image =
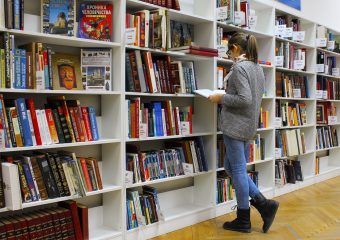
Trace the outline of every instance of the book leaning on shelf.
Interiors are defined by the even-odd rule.
[[[126,165],[127,167],[127,171],[133,172],[133,183],[149,182],[154,180],[161,179],[206,171],[208,171],[208,166],[202,138],[198,137],[194,139],[189,140],[166,142],[166,149],[154,151],[139,151],[133,146],[128,145],[127,148],[128,152],[126,157],[127,161]]]
[[[127,193],[126,207],[127,211],[127,231],[138,227],[147,225],[158,222],[161,220],[165,220],[159,203],[157,189],[152,187],[147,186],[143,186],[143,193],[139,195],[138,191],[132,191],[128,190]]]
[[[303,181],[303,175],[301,167],[301,164],[299,160],[280,160],[280,159],[275,161],[275,185],[277,186],[281,186],[281,187],[287,184],[287,183],[294,184],[298,181]]]
[[[295,129],[291,130],[276,130],[275,133],[275,148],[280,149],[281,149],[281,156],[279,157],[289,157],[294,156],[301,155],[306,153],[306,144],[305,133],[303,132],[299,129]]]
[[[96,159],[89,157],[77,157],[75,153],[71,152],[61,151],[56,153],[52,152],[35,152],[22,155],[6,155],[2,156],[1,161],[7,164],[15,164],[17,167],[18,175],[18,179],[12,179],[19,182],[21,195],[15,197],[22,199],[22,203],[26,203],[70,196],[86,196],[86,193],[103,189],[102,180],[98,162]],[[13,190],[16,194],[20,193]],[[7,179],[4,180],[6,183]]]
[[[50,90],[104,90],[111,91],[112,66],[112,50],[99,48],[97,49],[81,49],[81,56],[67,53],[57,53],[53,52],[52,48],[45,44],[37,42],[29,43],[15,48],[15,36],[5,32],[0,34],[0,75],[1,77],[0,88],[25,89]]]
[[[5,99],[0,93],[0,130],[1,148],[27,147],[41,145],[46,145],[77,142],[95,141],[99,140],[99,136],[95,110],[92,106],[86,107],[81,107],[79,100],[66,100],[64,96],[56,97],[48,97],[45,108],[41,109],[37,109],[32,98],[26,99],[22,98],[14,99]]]
[[[140,98],[126,99],[126,107],[128,115],[128,121],[127,128],[128,138],[136,138],[157,137],[179,135],[185,135],[192,134],[193,130],[193,120],[192,122],[193,115],[192,106],[178,107],[173,106],[171,100],[147,103],[142,103]]]

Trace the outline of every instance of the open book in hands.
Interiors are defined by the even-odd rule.
[[[204,89],[201,89],[193,91],[196,93],[194,94],[197,94],[206,98],[210,98],[208,97],[215,94],[225,94],[225,90],[216,90]]]

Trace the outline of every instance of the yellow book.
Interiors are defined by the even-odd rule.
[[[269,113],[267,110],[265,114],[266,121],[264,122],[266,122],[265,127],[266,129],[268,126],[268,119]]]
[[[294,126],[298,126],[299,125],[297,115],[297,109],[295,108],[294,107],[293,112]]]

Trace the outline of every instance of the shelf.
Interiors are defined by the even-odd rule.
[[[316,152],[328,151],[329,150],[339,149],[340,147],[340,146],[336,146],[334,147],[319,149],[317,149]]]
[[[297,155],[291,156],[287,156],[283,157],[275,158],[275,160],[282,160],[295,158],[301,156],[309,155],[310,154],[314,154],[314,151],[306,151],[305,153]]]
[[[225,170],[224,167],[220,167],[222,168],[217,168],[216,171],[224,171]]]
[[[316,125],[312,124],[306,124],[308,125],[294,126],[288,126],[275,128],[278,130],[286,129],[290,129],[305,128],[313,127]]]
[[[188,135],[178,135],[168,136],[154,137],[150,137],[142,139],[126,139],[126,142],[136,142],[147,141],[164,140],[171,139],[186,138],[202,136],[207,136],[215,134],[211,132],[207,132],[209,133],[195,133]]]
[[[271,38],[275,36],[272,34],[261,32],[256,30],[252,30],[250,29],[244,28],[230,24],[224,23],[225,22],[215,21],[217,22],[217,26],[222,27],[224,30],[229,31],[238,31],[246,33],[251,34],[258,38]]]
[[[320,48],[317,48],[317,50],[325,53],[336,57],[340,57],[340,53],[335,52]]]
[[[232,59],[228,59],[217,57],[214,58],[216,59],[218,63],[221,63],[230,65],[234,64],[234,61],[230,60]],[[260,64],[259,64],[262,68],[267,69],[273,69],[273,66],[272,65]]]
[[[1,150],[2,153],[11,152],[27,151],[31,151],[47,149],[63,148],[74,147],[86,146],[93,145],[97,145],[113,143],[118,143],[122,141],[119,139],[102,139],[98,141],[79,142],[59,144],[45,145],[34,146],[26,147],[6,148]]]
[[[229,200],[225,202],[219,203],[215,206],[220,207],[224,207],[228,205],[232,205],[235,204],[236,205],[237,204],[236,199],[232,199],[234,200]]]
[[[320,176],[328,174],[334,171],[340,170],[340,166],[329,166],[327,170],[324,171],[319,173],[317,176]]]
[[[213,58],[214,57],[204,56],[198,55],[188,54],[178,51],[168,51],[157,49],[147,48],[129,45],[126,45],[126,49],[129,50],[135,50],[148,51],[154,54],[165,55],[167,55],[178,58],[178,59],[190,61],[205,60],[205,61]]]
[[[316,101],[321,102],[340,102],[340,100],[324,99],[316,99]]]
[[[315,75],[316,73],[308,71],[297,70],[285,68],[283,67],[276,67],[276,70],[279,71],[285,72],[296,73],[307,75]]]
[[[276,99],[281,100],[285,100],[300,101],[315,101],[315,99],[313,98],[302,98],[286,97],[275,97]]]
[[[20,30],[9,29],[8,32],[14,35],[19,37],[23,37],[30,42],[42,42],[46,44],[49,44],[65,46],[80,47],[92,47],[97,48],[102,47],[102,48],[106,47],[107,48],[120,47],[121,45],[120,43],[112,42],[101,41],[88,39],[84,39],[75,37],[71,37],[58,35],[39,33],[41,32],[24,31]]]
[[[269,127],[267,128],[259,128],[258,127],[257,132],[260,132],[273,130],[275,129],[273,127]],[[218,135],[223,135],[223,132],[222,131],[218,131],[217,134]]]
[[[75,90],[46,90],[26,89],[16,89],[0,88],[0,92],[3,93],[8,93],[35,94],[53,94],[68,95],[66,94],[79,95],[120,95],[120,92],[118,91],[95,91]]]
[[[322,73],[317,73],[318,76],[321,76],[335,79],[340,79],[340,76],[335,76]]]
[[[184,205],[183,205],[167,209],[163,209],[164,219],[165,221],[169,221],[177,219],[188,215],[192,215],[208,209],[212,208],[212,206],[202,206],[194,204],[186,204]]]
[[[123,234],[124,233],[120,232],[114,230],[110,228],[105,226],[100,226],[102,227],[98,227],[89,230],[89,239],[94,240],[101,240],[114,239],[122,236]]]
[[[194,94],[176,94],[158,93],[150,93],[132,92],[125,92],[126,97],[127,96],[131,96],[150,97],[175,97],[188,98],[192,98],[197,96]]]
[[[212,172],[211,170],[206,172],[202,172],[196,173],[183,175],[179,176],[169,177],[166,178],[149,181],[138,183],[133,184],[131,185],[127,185],[126,188],[132,188],[149,185],[157,184],[167,182],[174,181],[182,179],[189,178],[202,175],[208,174]]]
[[[263,95],[262,100],[271,100],[275,98],[272,96],[264,96]]]
[[[82,197],[78,195],[73,195],[75,196],[70,196],[62,197],[51,199],[36,201],[31,202],[22,204],[22,208],[28,208],[38,206],[45,205],[53,203],[80,198],[82,198]],[[107,187],[104,186],[102,190],[100,190],[89,192],[86,193],[86,196],[92,196],[114,191],[123,189],[122,188],[122,187],[115,186],[111,186]]]
[[[3,207],[5,208],[0,208],[0,213],[10,211],[7,207]]]
[[[179,11],[172,9],[165,8],[160,6],[144,2],[137,0],[128,0],[126,1],[127,9],[136,10],[140,10],[145,9],[149,10],[158,9],[165,9],[167,10],[171,20],[174,20],[188,23],[192,24],[196,24],[209,22],[213,22],[213,19],[207,18],[198,15],[182,12],[184,11]]]
[[[257,160],[253,162],[249,162],[248,161],[247,166],[250,166],[260,164],[274,161],[274,158],[267,158],[264,160]],[[224,167],[220,167],[222,168],[217,168],[216,171],[223,171],[225,170]]]
[[[276,38],[275,36],[276,40],[284,42],[288,42],[294,45],[301,47],[302,48],[313,49],[316,47],[307,44],[291,40],[279,37],[276,36]]]

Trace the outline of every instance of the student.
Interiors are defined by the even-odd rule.
[[[224,166],[227,173],[232,179],[233,185],[235,189],[237,201],[237,218],[231,222],[224,222],[223,229],[241,232],[251,232],[249,197],[251,197],[250,203],[259,211],[264,222],[263,227],[263,232],[267,232],[274,220],[279,204],[278,202],[266,199],[260,192],[247,173],[247,169],[246,165],[249,158],[249,141],[254,138],[258,126],[259,116],[264,86],[265,77],[262,68],[258,63],[258,59],[257,42],[254,36],[241,33],[235,33],[228,42],[228,54],[234,61],[234,63],[225,79],[225,86],[226,94],[215,94],[209,97],[209,100],[215,103],[220,103],[222,107],[220,127],[223,132],[224,141],[226,149],[226,156],[224,162]]]

